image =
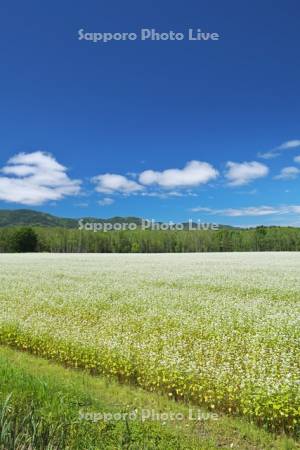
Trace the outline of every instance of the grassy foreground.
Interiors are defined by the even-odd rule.
[[[299,275],[300,253],[292,253],[230,254],[221,254],[121,255],[50,255],[46,254],[0,255],[0,343],[50,359],[71,367],[85,369],[94,374],[112,376],[120,381],[167,395],[172,398],[197,405],[213,412],[244,418],[273,432],[300,435],[300,286]]]
[[[189,420],[189,411],[187,406],[154,393],[148,393],[138,388],[122,385],[104,378],[93,377],[82,371],[67,369],[39,358],[0,346],[0,450],[24,450],[33,449],[37,450],[72,449],[77,450],[116,449],[204,449],[226,448],[231,449],[295,449],[300,447],[292,438],[277,437],[242,420],[220,416],[209,419],[207,412],[201,410],[201,420]],[[193,416],[196,417],[200,410],[193,409]],[[106,420],[100,419],[100,414],[106,414]],[[146,417],[150,410],[152,417]]]

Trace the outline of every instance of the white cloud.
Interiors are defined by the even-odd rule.
[[[269,159],[274,158],[278,156],[282,153],[282,151],[294,149],[300,147],[300,140],[289,140],[269,151],[264,153],[258,153],[258,157],[265,159]]]
[[[218,215],[232,217],[258,216],[276,215],[293,214],[300,214],[300,205],[284,205],[282,206],[259,206],[251,207],[235,208],[219,209],[215,209],[204,207],[200,207],[194,208],[190,211],[197,212],[201,212],[208,213],[212,215]]]
[[[192,212],[202,212],[212,214],[217,211],[222,211],[220,210],[215,210],[211,208],[207,207],[196,207],[191,209]]]
[[[283,180],[292,180],[297,178],[300,173],[300,169],[296,167],[292,166],[288,166],[290,167],[285,167],[281,170],[280,174],[275,177],[274,178],[278,180],[282,179]]]
[[[9,202],[21,203],[25,205],[40,205],[48,201],[52,201],[59,200],[69,195],[77,195],[80,191],[80,181],[70,179],[66,173],[67,169],[62,165],[58,163],[52,155],[41,151],[37,151],[30,153],[20,153],[14,156],[8,161],[6,166],[0,170],[0,199]]]
[[[147,170],[139,174],[138,181],[130,178],[137,178],[137,173],[127,173],[127,176],[118,174],[108,173],[99,175],[92,178],[92,182],[96,185],[96,191],[102,193],[110,195],[116,194],[131,195],[135,195],[139,194],[145,196],[163,198],[176,197],[180,197],[188,195],[192,196],[195,195],[189,188],[197,186],[216,178],[219,174],[217,170],[212,167],[209,163],[197,161],[189,161],[183,169],[170,169],[160,172],[159,171]],[[184,193],[177,189],[186,188]],[[157,189],[162,187],[163,190]]]
[[[300,155],[295,157],[294,158],[294,162],[299,163],[300,163]]]
[[[178,198],[191,197],[197,197],[198,195],[190,190],[190,189],[183,191],[179,191],[173,190],[175,191],[165,190],[148,190],[150,191],[144,190],[146,191],[141,192],[141,196],[148,197],[156,197],[162,199]]]
[[[106,206],[110,205],[114,203],[114,199],[106,197],[98,201],[98,204],[101,206]]]
[[[300,147],[300,140],[291,140],[286,142],[285,142],[278,147],[277,149],[279,150],[283,150],[292,149]]]
[[[267,152],[262,153],[258,153],[257,156],[257,157],[268,160],[268,159],[272,159],[275,158],[281,154],[278,151],[272,150]]]
[[[258,207],[249,207],[238,209],[233,208],[225,210],[223,211],[224,215],[232,217],[251,216],[263,216],[277,214],[279,213],[277,209],[270,206],[262,206]]]
[[[226,166],[228,170],[225,174],[225,176],[229,181],[229,186],[240,186],[245,185],[259,178],[267,176],[269,172],[269,168],[265,165],[255,161],[249,162],[237,163],[229,161]]]
[[[189,161],[183,169],[169,169],[159,172],[160,171],[147,170],[141,173],[139,177],[139,182],[145,185],[157,185],[164,188],[172,188],[197,186],[208,182],[215,179],[219,174],[217,170],[210,164],[206,162],[196,161]]]
[[[138,192],[143,190],[143,187],[135,181],[129,179],[122,175],[117,174],[113,174],[107,173],[108,174],[98,175],[91,180],[96,184],[96,191],[102,193],[110,194],[117,193],[130,194]]]

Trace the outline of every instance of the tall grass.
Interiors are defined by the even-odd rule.
[[[182,436],[175,430],[171,430],[157,423],[145,423],[139,420],[131,422],[127,420],[111,420],[107,422],[93,422],[80,419],[79,411],[84,407],[98,412],[115,410],[116,406],[94,400],[91,395],[74,382],[63,384],[52,375],[34,376],[10,363],[7,359],[0,357],[0,378],[1,382],[0,399],[0,450],[91,450],[101,449],[105,450],[128,449],[165,449],[170,448],[174,449],[197,448],[194,439]]]

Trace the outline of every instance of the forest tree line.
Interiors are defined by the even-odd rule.
[[[223,252],[246,251],[300,251],[300,228],[284,227],[261,227],[246,229],[233,229],[182,231],[176,231],[172,230],[162,231],[143,230],[139,229],[132,231],[93,232],[75,229],[36,227],[6,227],[0,229],[0,253],[17,252],[41,252],[64,253],[144,253],[195,252]]]

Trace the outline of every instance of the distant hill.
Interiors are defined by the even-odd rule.
[[[58,217],[47,213],[24,209],[20,209],[18,210],[0,210],[0,227],[17,226],[30,226],[53,227],[60,227],[72,229],[78,228],[78,219]],[[126,222],[141,224],[141,219],[134,217],[114,217],[107,219],[88,217],[81,218],[86,222],[113,223],[122,223]]]
[[[58,227],[74,228],[74,223],[77,220],[71,219],[66,219],[57,217],[50,214],[35,211],[31,210],[21,209],[19,210],[0,210],[0,227],[13,226],[25,226],[23,225],[32,226]]]
[[[64,218],[41,212],[27,209],[20,209],[16,210],[0,210],[0,228],[4,227],[19,226],[26,226],[55,227],[59,227],[71,229],[77,229],[79,225],[78,222],[79,218]],[[111,223],[134,223],[141,226],[142,220],[143,219],[135,217],[122,217],[117,216],[105,219],[92,217],[82,217],[84,222]],[[228,225],[219,225],[219,228],[226,229],[234,229],[236,228]],[[184,227],[187,228],[189,224],[183,223]]]

